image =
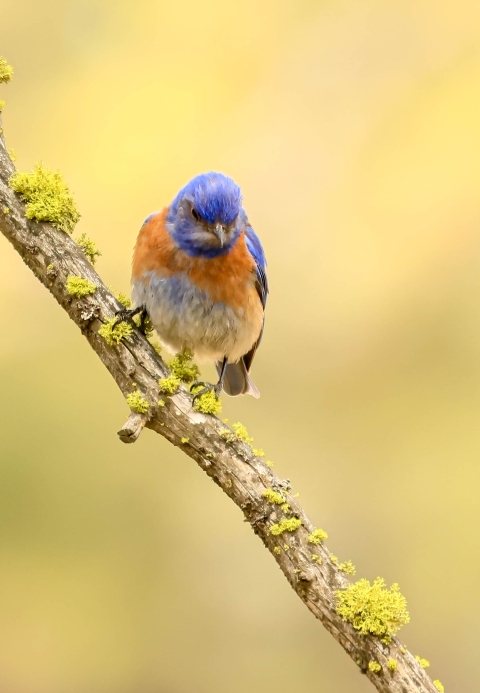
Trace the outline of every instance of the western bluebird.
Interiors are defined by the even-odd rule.
[[[179,192],[169,207],[148,217],[140,230],[133,254],[132,285],[133,313],[147,314],[163,343],[176,352],[188,347],[197,357],[214,360],[219,377],[217,385],[209,385],[195,396],[212,389],[218,397],[223,388],[228,395],[250,394],[259,398],[259,392],[249,377],[249,371],[263,332],[265,308],[268,290],[265,255],[260,241],[249,223],[243,207],[240,188],[228,177],[219,173],[211,172],[196,176]]]

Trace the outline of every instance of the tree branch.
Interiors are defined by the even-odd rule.
[[[138,330],[118,346],[109,346],[97,331],[121,306],[105,286],[77,244],[67,234],[48,224],[26,220],[24,205],[8,186],[8,180],[15,170],[0,133],[0,229],[35,275],[73,320],[110,373],[125,397],[137,388],[150,405],[147,414],[132,413],[118,434],[123,442],[134,443],[145,426],[160,434],[194,460],[242,511],[246,519],[272,555],[298,597],[339,643],[381,693],[438,693],[437,689],[416,660],[394,636],[388,646],[372,635],[362,635],[336,613],[336,592],[349,584],[322,544],[314,546],[307,540],[314,527],[295,498],[289,495],[289,483],[277,477],[249,446],[231,434],[217,418],[193,411],[191,394],[182,388],[171,397],[161,397],[157,380],[170,374],[161,358]],[[285,517],[279,506],[271,503],[262,495],[268,488],[281,493],[290,507],[289,517],[300,519],[301,527],[275,536],[269,529]],[[96,293],[76,300],[67,293],[65,286],[70,275],[86,278],[96,285]],[[390,671],[387,664],[391,657],[397,661],[396,671]],[[369,662],[377,662],[382,668],[377,672],[369,669]]]

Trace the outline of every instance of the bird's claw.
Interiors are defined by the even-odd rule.
[[[144,335],[146,331],[145,328],[148,315],[146,310],[144,306],[140,306],[130,310],[124,308],[116,311],[115,316],[115,321],[113,326],[115,326],[121,322],[128,322],[139,328],[139,329]],[[133,320],[134,317],[140,313],[140,325],[137,325]]]
[[[191,393],[195,388],[196,388],[200,386],[206,387],[211,384],[201,381],[194,381],[196,382],[192,383],[189,389]]]
[[[125,321],[132,322],[134,316],[138,314],[143,308],[137,308],[129,310],[124,308],[115,312],[115,324]]]
[[[199,391],[194,394],[193,399],[193,405],[196,400],[209,392],[213,391],[215,394],[215,398],[219,399],[222,389],[222,384],[220,383],[215,384],[198,381],[191,385],[190,392],[194,389],[200,386],[204,386]]]

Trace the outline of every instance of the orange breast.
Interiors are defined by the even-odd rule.
[[[227,304],[234,308],[244,307],[254,285],[255,263],[247,248],[243,231],[232,249],[227,255],[211,258],[192,257],[176,246],[165,225],[168,207],[144,224],[140,231],[134,251],[132,270],[133,278],[141,281],[146,273],[154,271],[160,276],[168,277],[178,272],[186,273],[190,280],[199,288],[207,293],[213,301]],[[144,279],[148,281],[148,276]]]
[[[165,220],[168,212],[168,208],[166,208],[154,216],[141,227],[134,250],[132,265],[132,276],[137,280],[141,280],[145,273],[153,271],[160,271],[168,267],[168,259],[175,247],[172,239],[165,227]]]

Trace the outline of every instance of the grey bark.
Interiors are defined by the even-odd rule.
[[[118,434],[123,442],[134,442],[145,426],[161,435],[195,461],[241,510],[255,533],[259,536],[299,598],[340,644],[380,693],[439,693],[433,683],[412,655],[394,637],[390,645],[382,644],[377,637],[362,635],[336,613],[336,591],[350,584],[330,558],[328,550],[322,545],[311,546],[307,536],[315,528],[296,499],[289,493],[289,481],[282,480],[241,440],[227,441],[220,433],[226,427],[217,418],[196,412],[192,408],[192,396],[183,388],[171,397],[160,396],[158,380],[168,375],[168,370],[160,357],[145,338],[137,330],[128,341],[111,348],[98,333],[99,327],[121,307],[72,238],[49,224],[26,220],[24,205],[8,186],[8,180],[15,170],[6,148],[4,138],[0,134],[0,230],[36,276],[73,320],[114,379],[123,395],[127,396],[136,386],[151,406],[146,416],[132,413]],[[278,507],[269,503],[261,494],[267,489],[274,489],[285,495],[293,514],[303,522],[297,531],[275,536],[268,529],[284,515]],[[65,285],[69,274],[92,280],[97,288],[94,294],[79,300],[74,299],[66,292]],[[369,661],[377,661],[383,668],[378,674],[367,669]],[[398,661],[397,670],[390,673],[386,664],[391,656]],[[320,555],[322,564],[312,560],[312,554]],[[165,406],[158,406],[159,398],[164,401]]]

